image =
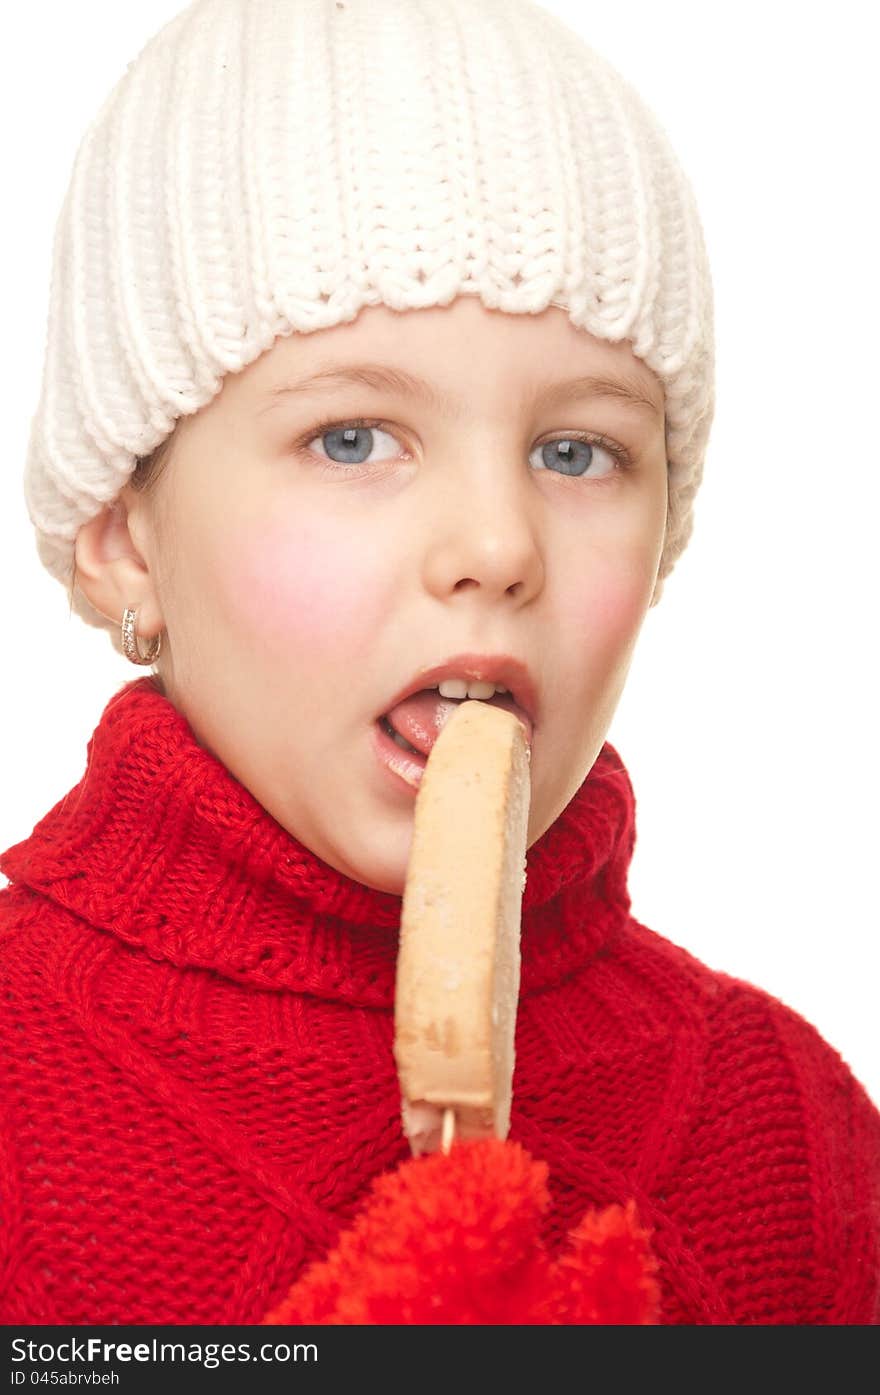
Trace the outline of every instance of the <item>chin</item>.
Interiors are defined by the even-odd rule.
[[[323,860],[347,877],[370,889],[402,897],[405,884],[409,850],[403,860],[370,855],[373,850],[363,849],[363,857],[356,856],[345,859],[324,854]]]
[[[349,874],[362,884],[374,890],[402,897],[405,885],[405,873],[397,869],[384,870],[372,868],[366,871]]]

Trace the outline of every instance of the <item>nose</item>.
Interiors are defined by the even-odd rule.
[[[523,605],[539,591],[544,581],[543,541],[539,491],[534,490],[524,468],[499,455],[496,436],[496,451],[476,465],[471,458],[445,476],[439,498],[432,499],[425,556],[425,583],[430,592],[442,599],[459,590],[478,589],[493,601],[509,593]]]

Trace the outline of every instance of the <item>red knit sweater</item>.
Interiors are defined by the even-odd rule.
[[[392,1050],[394,981],[400,899],[348,880],[291,837],[208,751],[149,676],[126,683],[107,705],[91,740],[84,778],[0,862],[10,885],[0,891],[0,1321],[7,1323],[251,1324],[277,1305],[306,1265],[323,1257],[363,1206],[371,1181],[408,1158]],[[706,967],[632,918],[626,880],[635,839],[633,789],[616,751],[608,743],[564,813],[528,852],[511,1137],[549,1165],[552,1203],[543,1238],[555,1255],[587,1208],[634,1199],[660,1265],[663,1322],[671,1324],[851,1324],[880,1322],[880,1116],[835,1052],[802,1019],[763,992]]]

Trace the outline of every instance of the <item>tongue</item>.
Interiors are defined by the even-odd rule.
[[[455,708],[460,704],[460,700],[441,697],[437,689],[425,689],[408,697],[388,712],[386,716],[392,727],[418,751],[427,756],[431,751],[439,733]],[[520,717],[527,729],[528,736],[531,736],[531,725],[525,715],[517,706],[510,695],[496,693],[489,701],[490,705],[502,707]]]

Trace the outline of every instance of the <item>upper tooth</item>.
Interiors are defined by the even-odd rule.
[[[489,699],[497,692],[504,692],[508,690],[491,682],[469,681],[461,679],[445,679],[438,686],[441,697],[461,699]]]

